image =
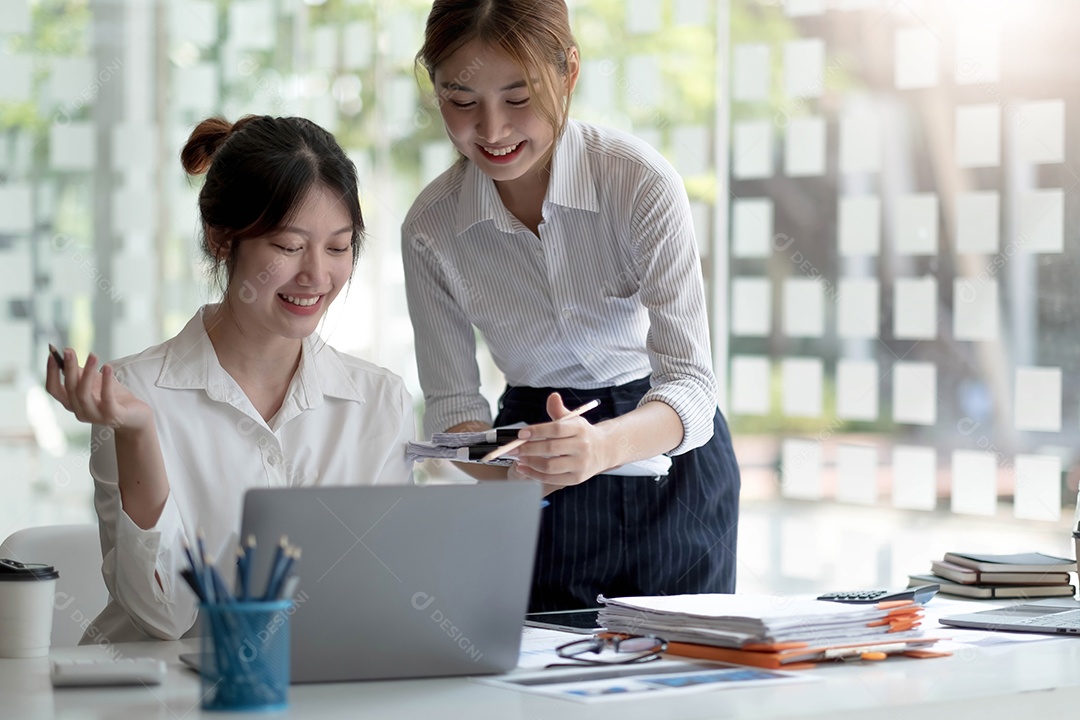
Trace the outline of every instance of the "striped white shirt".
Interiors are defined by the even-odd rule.
[[[480,393],[474,326],[481,334],[510,386],[590,388],[618,385],[650,375],[652,387],[641,402],[664,401],[678,413],[684,426],[683,442],[668,454],[676,455],[705,444],[711,437],[716,400],[700,266],[687,196],[681,179],[671,165],[647,143],[624,133],[570,120],[556,148],[538,237],[504,208],[492,180],[469,161],[460,161],[431,183],[415,201],[402,227],[402,248],[409,308],[414,329],[419,376],[426,403],[424,430],[429,434],[472,419],[491,423],[490,406]]]

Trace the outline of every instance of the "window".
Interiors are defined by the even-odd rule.
[[[1080,426],[1076,332],[1080,305],[1071,287],[1078,251],[1067,219],[1076,215],[1075,129],[1068,121],[1076,95],[1068,69],[1078,12],[1048,3],[743,2],[731,3],[730,412],[746,485],[767,497],[774,477],[779,497],[817,502],[807,515],[839,512],[851,526],[866,518],[889,518],[890,528],[870,532],[867,564],[884,568],[861,582],[897,583],[908,573],[926,573],[930,557],[906,558],[886,534],[905,526],[939,534],[934,542],[1018,542],[1068,554],[1068,525],[1076,489],[1076,434]],[[825,533],[833,552],[808,550],[797,528],[776,533],[831,564],[859,534]],[[817,560],[818,571],[804,569],[794,577],[821,578],[830,572]],[[1038,47],[1042,62],[1010,49]],[[856,508],[895,508],[890,514]]]

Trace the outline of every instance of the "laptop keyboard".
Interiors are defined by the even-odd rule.
[[[1080,628],[1080,612],[1069,612],[1013,621],[1019,625],[1025,625],[1037,627],[1072,628]]]

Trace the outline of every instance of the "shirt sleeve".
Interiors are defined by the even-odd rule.
[[[122,508],[113,431],[108,427],[94,426],[90,469],[95,485],[95,506],[101,531],[103,559],[102,574],[111,597],[121,606],[136,627],[148,636],[169,640],[178,639],[194,625],[199,602],[193,592],[179,581],[179,573],[186,566],[181,541],[185,534],[181,515],[171,493],[155,526],[145,530],[137,526]]]
[[[631,223],[634,256],[641,283],[641,299],[651,318],[646,342],[652,370],[652,387],[640,402],[661,401],[672,407],[683,421],[683,441],[667,454],[678,455],[703,445],[711,439],[716,402],[716,382],[713,370],[702,278],[689,203],[682,181],[673,169],[644,187],[635,207]]]
[[[406,456],[406,445],[415,439],[415,425],[412,400],[410,393],[405,389],[404,384],[399,381],[397,390],[398,414],[398,430],[385,464],[377,477],[376,484],[414,484],[413,464]]]
[[[473,326],[454,294],[450,279],[458,276],[444,256],[440,254],[433,238],[425,233],[412,231],[407,227],[403,230],[402,249],[408,307],[413,327],[419,378],[424,395],[425,409],[423,426],[426,437],[466,421],[481,421],[490,424],[492,420],[490,406],[480,391],[480,375],[476,357],[476,340]]]

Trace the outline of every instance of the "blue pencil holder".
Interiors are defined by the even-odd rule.
[[[279,710],[287,707],[290,678],[290,620],[292,603],[289,599],[269,602],[243,602],[200,605],[204,633],[201,642],[202,704],[204,710],[226,711]]]

